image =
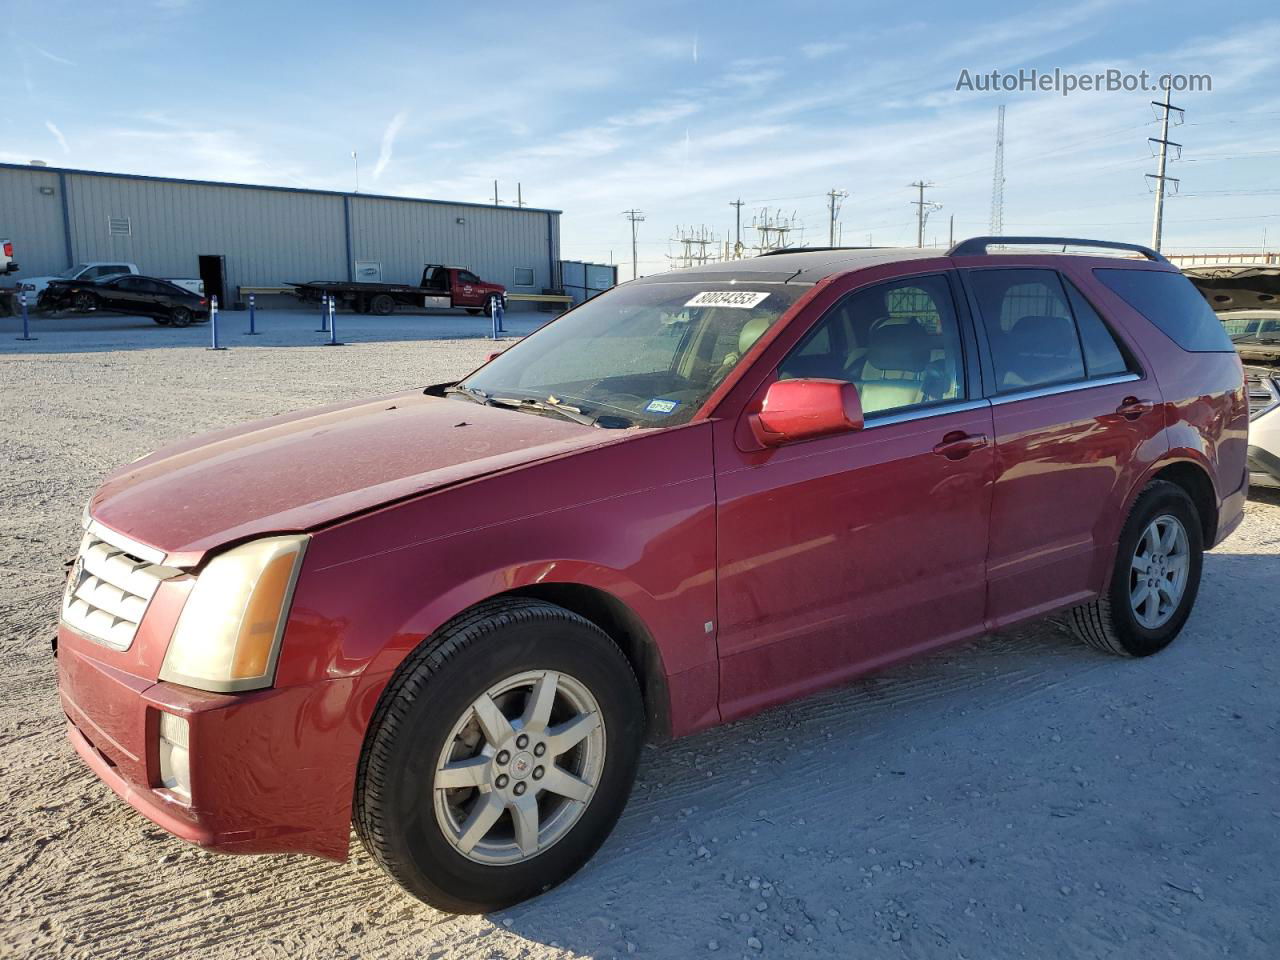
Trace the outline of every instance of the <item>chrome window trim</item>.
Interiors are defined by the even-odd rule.
[[[989,400],[994,405],[1001,405],[1021,400],[1032,399],[1079,391],[1097,387],[1139,381],[1145,378],[1131,372],[1125,374],[1115,375],[1089,380],[1078,380],[994,395]]]
[[[883,415],[875,414],[864,415],[864,431],[879,427],[914,421],[952,413],[957,413],[981,409],[989,406],[990,401],[984,398],[975,400],[960,400],[904,409],[897,412],[886,411]]]

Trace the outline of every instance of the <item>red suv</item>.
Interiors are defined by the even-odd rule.
[[[1186,623],[1200,582],[1202,553],[1235,529],[1245,500],[1248,407],[1239,358],[1205,301],[1176,269],[1147,248],[1050,238],[975,238],[948,250],[839,249],[790,252],[647,277],[599,296],[541,329],[459,382],[269,419],[162,449],[116,471],[89,502],[84,540],[67,587],[56,648],[61,696],[74,749],[122,798],[175,835],[228,853],[299,852],[344,860],[351,822],[378,863],[413,895],[448,911],[487,911],[535,895],[573,874],[603,842],[626,802],[644,737],[685,735],[1000,627],[1058,611],[1087,643],[1119,655],[1146,656],[1166,646]],[[1050,246],[1127,250],[1132,256],[1036,253]]]

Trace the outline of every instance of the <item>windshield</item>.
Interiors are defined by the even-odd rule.
[[[81,263],[71,267],[56,275],[60,279],[74,279],[87,268],[88,264]]]
[[[810,286],[743,279],[737,282],[651,282],[621,286],[594,298],[500,355],[460,385],[473,399],[540,401],[520,408],[550,414],[549,407],[569,405],[602,426],[669,426],[687,422],[735,367],[745,353]]]

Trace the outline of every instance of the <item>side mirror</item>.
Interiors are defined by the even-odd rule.
[[[775,447],[823,436],[859,430],[863,427],[863,415],[856,387],[849,382],[823,379],[778,380],[769,387],[759,413],[750,416],[749,422],[756,440],[764,447]]]

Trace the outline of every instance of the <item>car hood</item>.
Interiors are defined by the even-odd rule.
[[[622,439],[629,432],[605,430],[542,416],[430,396],[414,391],[375,400],[317,408],[200,436],[154,452],[114,472],[90,501],[93,520],[134,540],[167,553],[172,566],[193,566],[211,548],[269,533],[307,530],[404,498],[539,460]]]

